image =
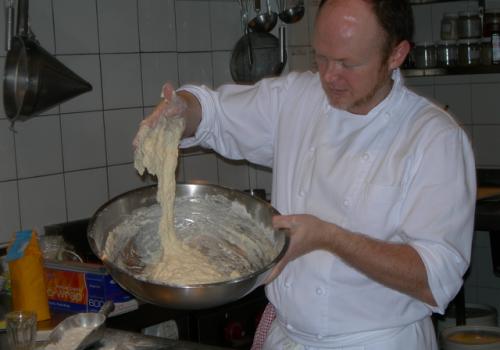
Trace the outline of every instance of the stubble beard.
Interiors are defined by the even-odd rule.
[[[386,84],[391,86],[391,79],[390,74],[383,72],[387,70],[387,64],[383,64],[380,68],[378,73],[377,82],[365,95],[352,102],[346,102],[342,103],[341,101],[336,102],[333,98],[327,95],[329,103],[332,107],[347,111],[354,114],[358,114],[357,111],[362,111],[365,109],[370,109],[365,113],[367,113],[377,105],[386,96],[383,96],[381,100],[373,102],[376,97],[382,90]],[[384,76],[384,74],[388,74],[388,76]],[[390,91],[390,88],[387,89]]]

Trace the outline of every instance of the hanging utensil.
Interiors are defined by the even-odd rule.
[[[257,14],[252,20],[248,22],[248,26],[252,31],[257,32],[268,32],[272,30],[275,26],[277,22],[278,17],[277,13],[273,12],[270,5],[269,0],[267,0],[267,12],[260,12],[260,4],[261,4],[260,0],[255,0],[254,8]]]
[[[280,26],[279,30],[280,50],[280,61],[284,66],[286,63],[286,27],[282,26]]]
[[[11,41],[14,31],[14,0],[6,0],[5,7],[5,22],[6,26],[5,35],[5,47],[6,51],[10,50],[11,48]]]
[[[18,0],[17,27],[17,34],[10,39],[10,46],[5,62],[3,89],[3,96],[5,112],[13,124],[17,120],[26,119],[30,117],[92,89],[91,85],[76,74],[40,46],[30,29],[28,20],[29,6],[28,0]]]
[[[279,76],[283,70],[286,64],[287,58],[285,43],[285,27],[280,27],[280,38],[276,38],[273,34],[265,32],[250,32],[244,35],[236,44],[233,50],[230,63],[230,69],[231,75],[234,81],[241,84],[252,84],[265,77]],[[253,62],[251,65],[248,59],[249,56],[253,57]],[[249,54],[248,50],[252,50],[251,55]],[[247,45],[249,41],[252,45]]]
[[[243,37],[247,37],[248,39],[247,34],[249,33],[248,20],[248,8],[249,10],[248,1],[250,0],[239,0],[240,8],[241,25]],[[247,40],[248,52],[248,60],[250,65],[254,64],[253,63],[253,52],[250,40]]]
[[[305,13],[305,8],[303,0],[293,1],[291,2],[295,3],[294,6],[288,6],[288,1],[284,0],[279,0],[281,5],[280,10],[279,17],[283,22],[288,24],[297,22],[302,19]]]

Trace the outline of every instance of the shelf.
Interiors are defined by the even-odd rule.
[[[436,3],[451,2],[458,1],[460,0],[410,0],[410,4],[413,5],[419,5]],[[484,7],[485,0],[477,0],[478,2],[479,7]]]
[[[425,4],[436,3],[447,2],[458,1],[456,0],[410,0],[410,4],[414,5]]]
[[[491,74],[500,73],[500,65],[493,65],[489,66],[462,67],[439,68],[417,69],[402,69],[402,72],[405,77],[416,77],[431,76],[454,75],[484,74]]]

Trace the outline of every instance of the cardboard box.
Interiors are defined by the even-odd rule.
[[[106,300],[112,300],[115,304],[115,311],[110,315],[115,315],[137,309],[138,304],[134,297],[119,286],[112,278],[103,265],[97,264],[73,262],[67,261],[45,260],[44,267],[47,285],[47,293],[49,301],[49,307],[54,310],[69,312],[97,312]]]

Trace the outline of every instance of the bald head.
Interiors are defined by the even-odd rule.
[[[315,33],[315,42],[321,42],[326,45],[331,44],[345,49],[346,55],[350,52],[355,52],[362,47],[367,53],[375,51],[384,53],[386,39],[386,35],[373,12],[371,7],[365,0],[331,0],[324,3],[316,18]]]
[[[384,46],[387,56],[392,49],[392,48],[402,41],[412,42],[414,27],[413,13],[409,0],[326,0],[322,0],[319,5],[318,16],[319,16],[325,7],[337,4],[353,2],[362,2],[368,5],[377,20],[385,35],[385,44]]]

